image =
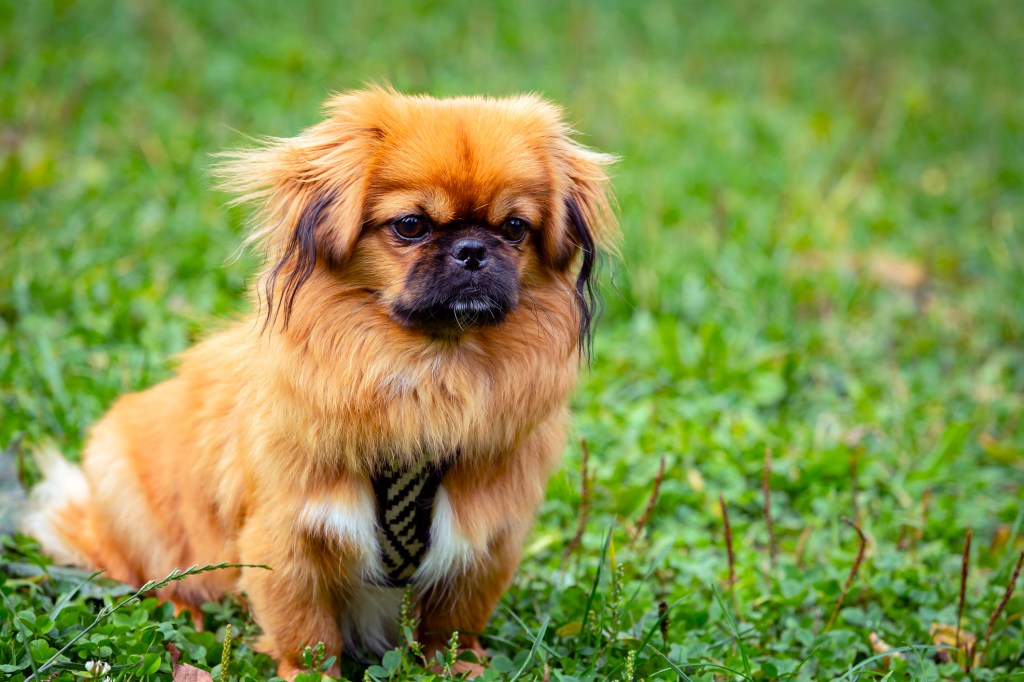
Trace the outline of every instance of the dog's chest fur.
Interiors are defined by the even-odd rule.
[[[387,544],[394,536],[381,530],[389,511],[395,511],[400,515],[407,510],[397,505],[381,510],[372,486],[368,483],[353,491],[352,495],[311,500],[305,504],[299,519],[304,530],[339,541],[353,550],[349,554],[358,565],[344,571],[358,575],[340,615],[340,627],[346,650],[357,657],[368,654],[379,655],[397,644],[400,605],[405,587],[394,586],[396,571],[388,558],[392,550]],[[476,547],[460,532],[449,496],[442,482],[434,494],[429,526],[429,544],[403,581],[408,583],[417,597],[431,588],[449,589],[471,565],[486,553],[486,546]]]

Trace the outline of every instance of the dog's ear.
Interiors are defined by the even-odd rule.
[[[575,284],[578,319],[578,341],[581,355],[589,356],[593,326],[600,314],[601,302],[596,281],[600,260],[603,255],[616,253],[618,227],[615,219],[610,191],[610,181],[605,168],[614,161],[614,157],[589,150],[572,140],[566,131],[557,138],[554,155],[561,177],[559,184],[561,190],[552,211],[551,225],[544,235],[543,250],[553,267],[561,271],[573,267],[579,253],[579,264]]]
[[[343,268],[360,235],[363,223],[368,167],[381,135],[376,123],[376,111],[388,91],[376,90],[342,94],[329,99],[325,106],[327,118],[293,138],[263,138],[258,147],[226,152],[215,170],[221,188],[238,194],[232,204],[254,202],[258,205],[246,243],[260,244],[266,254],[266,263],[260,280],[267,307],[267,323],[273,325],[280,314],[286,329],[296,294],[312,275],[318,259],[331,268]]]

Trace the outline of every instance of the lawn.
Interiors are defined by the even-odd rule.
[[[575,396],[575,435],[552,484],[516,579],[483,635],[494,657],[490,680],[851,680],[1024,679],[1024,581],[1000,611],[1024,537],[1024,4],[991,0],[639,2],[432,3],[0,2],[0,451],[0,468],[33,480],[32,448],[48,440],[75,459],[88,427],[117,396],[169,377],[175,354],[242,306],[257,260],[239,250],[246,214],[211,187],[212,154],[260,134],[289,136],[317,120],[326,93],[387,80],[403,91],[435,94],[539,92],[565,106],[586,143],[619,156],[614,179],[624,236],[621,259],[606,266],[605,307],[591,365]],[[275,666],[248,647],[257,627],[234,601],[208,605],[204,631],[151,597],[122,607],[66,649],[40,677],[73,680],[91,659],[113,664],[112,679],[169,679],[171,642],[186,661],[226,680],[267,679]],[[32,539],[5,534],[0,559],[0,673],[26,679],[130,590],[47,564]],[[368,669],[346,661],[348,679],[414,679],[426,673],[405,650]],[[971,662],[931,628],[957,625],[967,531],[972,532],[961,620],[964,640],[978,638]],[[0,504],[14,512],[15,481],[7,475]],[[584,533],[567,557],[585,495]],[[227,669],[220,669],[227,624],[233,633]],[[581,438],[590,451],[584,475]]]

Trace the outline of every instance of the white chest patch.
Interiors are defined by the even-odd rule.
[[[376,532],[376,512],[372,495],[361,489],[354,500],[332,500],[328,498],[307,502],[300,515],[300,523],[306,531],[342,541],[351,545],[357,552],[356,559],[359,564],[359,573],[364,580],[372,580],[384,575],[379,556],[380,552]]]
[[[353,587],[349,601],[341,613],[339,625],[346,650],[356,655],[379,655],[398,644],[400,606],[404,588],[381,587],[385,573],[381,559],[374,499],[368,490],[362,490],[355,501],[349,501],[345,504],[323,500],[307,502],[299,519],[306,530],[322,533],[347,541],[358,550],[357,557],[361,581]],[[474,563],[485,558],[487,547],[476,547],[457,529],[450,499],[442,484],[435,497],[430,534],[430,546],[410,582],[417,598],[435,585],[443,590],[457,589],[458,581]]]
[[[481,558],[485,548],[475,548],[468,539],[459,532],[455,525],[455,517],[447,491],[442,485],[439,489],[435,498],[430,537],[430,545],[427,553],[412,579],[414,586],[420,591],[434,585],[452,581],[464,575],[474,562]]]

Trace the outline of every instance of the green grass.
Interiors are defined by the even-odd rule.
[[[575,398],[576,432],[590,443],[593,498],[581,548],[560,568],[561,555],[578,522],[580,449],[574,442],[550,490],[516,580],[485,632],[496,680],[573,680],[645,678],[706,680],[963,679],[957,664],[936,664],[928,628],[956,622],[963,534],[975,532],[962,628],[982,638],[1024,543],[1024,165],[1024,13],[1019,3],[991,1],[631,3],[520,1],[503,3],[400,4],[282,3],[0,3],[0,442],[14,454],[49,438],[75,457],[88,427],[117,396],[169,376],[172,358],[219,318],[239,310],[256,264],[251,254],[233,261],[245,216],[210,188],[211,154],[246,142],[243,134],[290,135],[315,121],[325,93],[386,79],[402,90],[437,94],[539,92],[565,105],[590,145],[622,156],[614,174],[625,238],[593,360]],[[151,598],[106,617],[64,653],[61,681],[95,658],[112,663],[115,679],[169,677],[169,641],[187,662],[219,672],[224,626],[232,623],[235,643],[226,679],[268,678],[274,665],[248,648],[256,627],[235,602],[209,605],[205,632]],[[69,595],[82,576],[46,567],[31,539],[3,539],[0,671],[20,681],[129,591],[98,579]],[[973,672],[975,680],[1024,679],[1024,586],[1020,586],[994,627],[987,660]],[[824,630],[857,551],[857,537],[841,518],[856,518],[869,539],[865,559],[832,629]],[[769,483],[779,556],[771,567],[761,488],[765,448],[774,454]],[[626,531],[644,510],[661,457],[668,469],[648,526],[636,541]],[[418,669],[410,655],[389,657],[370,673],[414,680]],[[738,580],[730,589],[719,494],[729,509]],[[872,656],[871,632],[907,654],[891,665]],[[661,601],[670,606],[664,638],[657,620]],[[361,680],[362,668],[346,664],[346,675]]]

